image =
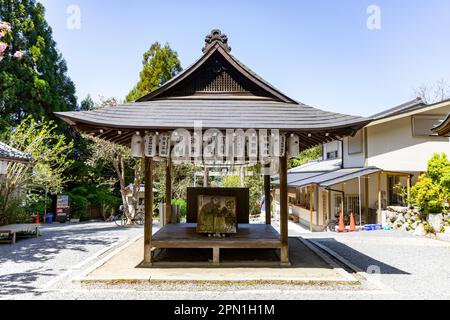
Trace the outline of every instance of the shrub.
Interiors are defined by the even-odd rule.
[[[185,219],[187,216],[187,203],[185,200],[181,199],[176,199],[172,200],[172,205],[179,206],[180,208],[180,217],[181,219]]]
[[[241,187],[241,181],[240,177],[236,176],[227,176],[224,180],[224,184],[223,182],[224,188],[237,188]]]
[[[441,213],[443,209],[446,198],[446,194],[443,188],[439,185],[434,183],[432,179],[425,175],[423,175],[419,178],[419,182],[411,189],[411,198],[414,204],[420,208],[425,214],[434,213]]]
[[[431,225],[427,224],[424,224],[424,230],[428,233],[435,234],[435,230],[434,229]]]

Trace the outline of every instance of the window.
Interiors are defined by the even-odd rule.
[[[344,212],[346,215],[352,213],[357,214],[359,211],[359,196],[357,195],[345,195],[344,208]],[[342,195],[340,194],[336,194],[335,197],[335,211],[338,216],[342,210]]]
[[[327,160],[334,160],[338,158],[338,151],[333,151],[331,152],[327,152]]]
[[[404,205],[401,195],[402,189],[405,188],[403,184],[402,185],[401,180],[399,176],[388,176],[388,188],[389,192],[388,193],[389,205],[402,206]]]
[[[359,154],[363,152],[363,136],[362,131],[360,131],[353,137],[349,137],[348,140],[348,154],[352,155],[353,154]]]
[[[442,123],[446,116],[427,116],[424,115],[420,116],[416,116],[412,117],[412,124],[413,136],[418,137],[423,137],[436,136],[436,134],[431,130],[435,127]]]

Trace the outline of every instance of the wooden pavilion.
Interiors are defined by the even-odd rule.
[[[297,136],[301,151],[320,144],[352,135],[369,123],[369,119],[323,111],[300,103],[290,98],[272,86],[231,55],[227,36],[214,29],[206,38],[202,57],[191,66],[157,90],[130,104],[107,107],[100,110],[81,112],[65,112],[56,114],[77,130],[111,142],[133,147],[133,139],[151,134],[160,135],[181,129],[191,132],[195,131],[196,123],[202,122],[202,130],[214,129],[224,132],[228,130],[276,130],[286,136]],[[168,225],[152,236],[153,190],[153,168],[154,156],[143,153],[145,160],[145,212],[146,216],[145,227],[144,266],[152,266],[153,260],[152,250],[156,248],[204,248],[213,249],[214,263],[220,263],[220,249],[255,248],[272,248],[280,250],[281,265],[289,266],[288,226],[288,190],[287,179],[288,155],[284,151],[278,156],[281,200],[280,235],[271,225],[270,201],[266,201],[266,225],[240,224],[238,234],[222,239],[203,237],[195,232],[195,224]],[[165,159],[167,164],[166,189],[166,199],[171,199],[171,156]],[[270,174],[264,178],[266,199],[270,199],[271,189]]]

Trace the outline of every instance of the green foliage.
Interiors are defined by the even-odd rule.
[[[224,179],[223,186],[226,188],[237,188],[241,187],[241,181],[240,177],[236,176],[228,176]]]
[[[95,109],[95,104],[91,96],[89,94],[80,104],[79,111],[90,111]]]
[[[432,226],[428,224],[424,224],[424,229],[426,233],[431,234],[435,234],[436,232]]]
[[[290,166],[291,168],[300,166],[305,164],[313,160],[315,160],[321,158],[322,154],[322,148],[320,147],[314,147],[316,148],[309,149],[302,152],[298,157],[294,159],[290,162]]]
[[[435,183],[443,185],[443,181],[450,180],[450,162],[446,154],[442,153],[443,154],[434,154],[433,158],[429,162],[427,171],[428,175],[432,180]]]
[[[92,207],[98,207],[103,209],[103,211],[112,211],[116,208],[121,204],[121,199],[113,194],[107,187],[103,186],[99,187],[93,184],[89,185],[75,188],[68,192],[71,210],[71,214],[72,218],[79,219],[83,221],[89,218],[88,213]],[[103,214],[106,215],[106,212]]]
[[[68,142],[65,136],[58,133],[58,126],[52,121],[46,121],[43,119],[36,121],[33,117],[29,116],[14,130],[10,134],[10,145],[15,148],[23,152],[31,155],[33,159],[33,167],[32,174],[27,176],[30,186],[43,189],[47,189],[51,192],[56,193],[61,192],[65,182],[69,179],[64,173],[73,163],[73,160],[68,159],[73,147],[73,141]],[[12,174],[16,175],[17,171],[13,171],[13,167],[22,168],[24,165],[17,164],[9,167],[8,175]]]
[[[181,219],[185,219],[187,216],[187,203],[185,200],[181,199],[173,199],[171,204],[180,207],[180,217]]]
[[[170,48],[169,43],[162,47],[160,43],[156,42],[150,48],[143,56],[143,69],[140,74],[140,79],[136,86],[131,91],[125,100],[128,102],[134,101],[156,90],[176,75],[182,70],[178,55],[175,51]]]
[[[25,204],[25,208],[26,212],[31,213],[40,213],[45,211],[46,207],[46,201],[45,196],[42,195],[37,193],[31,193],[33,194],[28,194],[26,197]]]
[[[23,190],[27,190],[32,189],[39,194],[42,190],[46,190],[52,193],[58,193],[62,191],[65,184],[69,178],[65,173],[68,168],[73,164],[73,160],[69,159],[69,155],[72,150],[73,142],[68,142],[64,135],[57,133],[57,127],[54,122],[42,120],[37,121],[30,116],[22,121],[18,127],[7,132],[9,144],[13,147],[27,154],[31,155],[33,159],[33,163],[10,163],[7,168],[7,172],[0,184],[0,215],[8,215],[7,211],[10,206],[9,202],[21,197]]]
[[[11,24],[12,30],[2,40],[9,44],[5,57],[0,63],[0,117],[3,123],[12,126],[19,124],[24,118],[31,114],[36,120],[42,116],[53,117],[52,111],[62,111],[75,110],[76,106],[75,89],[74,85],[67,75],[67,66],[61,55],[56,48],[56,44],[52,37],[52,31],[45,19],[45,10],[43,5],[33,0],[0,0],[0,20],[7,21]],[[27,52],[22,59],[14,59],[12,56],[16,50],[23,50]]]
[[[427,174],[420,177],[418,182],[411,190],[411,202],[422,210],[425,214],[446,212],[446,205],[450,198],[450,162],[445,154],[435,154],[428,164]]]
[[[253,175],[245,178],[245,186],[250,189],[250,215],[259,215],[261,212],[261,201],[264,188],[264,180],[261,174],[261,166],[259,164],[249,169],[253,174]]]
[[[77,219],[84,220],[87,216],[88,207],[90,203],[88,198],[89,194],[89,190],[84,187],[80,187],[74,189],[68,193],[70,203],[71,217]]]
[[[422,175],[419,179],[418,183],[411,189],[411,197],[413,204],[419,207],[425,214],[432,213],[438,213],[442,212],[443,207],[445,200],[445,193],[443,189],[440,185],[434,183],[432,179],[425,175]]]
[[[30,214],[26,212],[22,202],[18,199],[14,199],[7,202],[0,197],[0,203],[4,204],[6,203],[4,210],[0,216],[0,226],[4,225],[20,223],[32,223],[33,220]]]

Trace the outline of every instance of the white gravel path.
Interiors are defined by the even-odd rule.
[[[71,281],[93,264],[119,246],[143,233],[142,228],[120,229],[111,224],[97,223],[74,225],[56,225],[44,228],[40,239],[32,239],[19,242],[16,246],[0,245],[0,299],[105,299],[109,300],[124,299],[140,300],[145,299],[207,299],[224,300],[257,299],[304,299],[308,300],[325,299],[445,299],[450,299],[450,244],[426,238],[420,238],[397,232],[378,232],[341,235],[337,234],[304,234],[304,238],[310,238],[331,249],[365,271],[371,266],[376,266],[382,273],[375,278],[383,285],[378,286],[372,282],[366,282],[360,287],[281,286],[277,285],[237,286],[173,285],[127,285],[105,286],[100,285],[80,286]]]

